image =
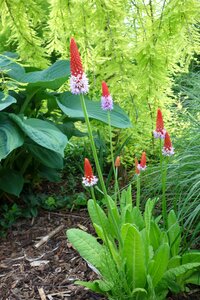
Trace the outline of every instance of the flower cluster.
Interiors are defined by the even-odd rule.
[[[94,185],[98,182],[98,178],[95,176],[93,174],[92,168],[90,162],[87,158],[85,158],[84,165],[84,177],[82,178],[82,182],[85,186],[90,187]]]
[[[162,150],[162,154],[165,156],[169,156],[174,155],[174,148],[173,148],[171,140],[169,134],[164,127],[164,123],[161,110],[158,107],[157,114],[156,124],[156,128],[153,132],[155,138],[156,138],[164,139],[164,145]]]
[[[109,92],[108,87],[105,81],[103,81],[102,84],[102,91],[101,104],[101,108],[104,110],[112,110],[113,108],[113,100]]]
[[[159,138],[164,139],[166,131],[164,127],[164,123],[161,110],[160,109],[159,107],[157,111],[156,127],[156,128],[153,132],[155,138]]]
[[[71,72],[70,83],[70,88],[72,93],[75,94],[79,94],[83,93],[84,94],[88,92],[89,90],[89,85],[88,80],[85,73],[84,72],[82,64],[80,55],[75,41],[72,37],[70,43],[70,68]]]
[[[142,154],[141,159],[139,164],[137,158],[135,158],[135,172],[138,176],[140,173],[140,171],[144,171],[145,170],[147,166],[146,165],[146,154],[143,150]]]

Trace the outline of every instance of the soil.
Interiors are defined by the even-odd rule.
[[[89,232],[93,232],[86,210],[81,210],[77,212],[48,212],[42,211],[38,217],[32,220],[28,219],[19,220],[9,231],[7,237],[0,241],[0,300],[58,300],[63,299],[68,300],[72,299],[79,300],[106,300],[102,296],[91,292],[84,288],[74,284],[74,280],[94,280],[98,276],[89,268],[87,264],[78,254],[73,248],[66,238],[66,230],[73,227],[77,227]],[[199,291],[192,290],[190,294],[184,294],[169,297],[168,300],[183,299],[200,299]],[[63,224],[63,228],[57,234],[52,236],[49,240],[38,248],[34,246],[43,237]]]

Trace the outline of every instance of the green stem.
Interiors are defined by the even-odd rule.
[[[19,112],[19,114],[23,114],[25,110],[33,96],[37,93],[40,88],[36,88],[38,89],[34,89],[31,93],[30,91],[28,95],[27,95],[25,100]]]
[[[167,230],[167,211],[166,194],[166,186],[167,170],[167,157],[166,159],[162,165],[162,213],[164,225],[164,226]]]
[[[101,169],[98,158],[96,149],[92,132],[86,106],[83,94],[80,94],[81,105],[83,110],[84,115],[86,124],[87,125],[88,133],[90,141],[94,159],[97,171],[102,189],[102,190],[104,194],[107,205],[110,211],[112,220],[115,227],[119,242],[120,246],[122,246],[122,241],[118,226],[112,212],[108,198],[108,196],[105,184],[103,179],[103,175],[102,174]]]
[[[141,187],[140,174],[136,175],[137,177],[137,187],[136,202],[136,206],[139,210],[140,208],[140,193]]]

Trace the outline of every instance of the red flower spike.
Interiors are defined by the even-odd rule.
[[[78,75],[82,75],[84,73],[82,65],[81,59],[78,48],[74,39],[75,38],[71,38],[70,43],[70,65],[71,75],[75,76],[76,78]]]
[[[135,172],[138,176],[140,173],[140,171],[138,167],[138,161],[136,157],[135,159]]]
[[[170,156],[174,154],[174,149],[172,145],[172,143],[169,135],[168,132],[166,132],[164,142],[164,146],[162,150],[162,154],[165,156]]]
[[[120,156],[117,156],[116,160],[115,161],[115,166],[116,168],[120,167]]]
[[[166,130],[164,128],[164,123],[161,110],[159,109],[161,108],[158,108],[157,113],[156,125],[156,129],[153,133],[155,138],[164,138],[165,136]]]
[[[108,87],[105,81],[103,81],[102,84],[102,96],[104,97],[108,97],[110,94],[108,88]]]
[[[93,174],[92,168],[90,162],[87,158],[85,158],[84,163],[84,176],[82,182],[85,186],[90,186],[90,187],[96,184],[98,180],[99,179],[95,176]]]
[[[138,169],[144,171],[146,168],[146,153],[144,152],[142,152],[141,161],[140,159],[140,164],[138,164]]]

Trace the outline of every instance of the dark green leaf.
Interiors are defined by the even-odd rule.
[[[9,95],[5,95],[3,92],[0,92],[0,111],[4,109],[12,104],[17,102],[15,98]]]
[[[17,196],[19,196],[22,190],[24,184],[24,180],[22,175],[20,173],[13,170],[6,169],[2,169],[0,173],[0,189],[7,193]]]

